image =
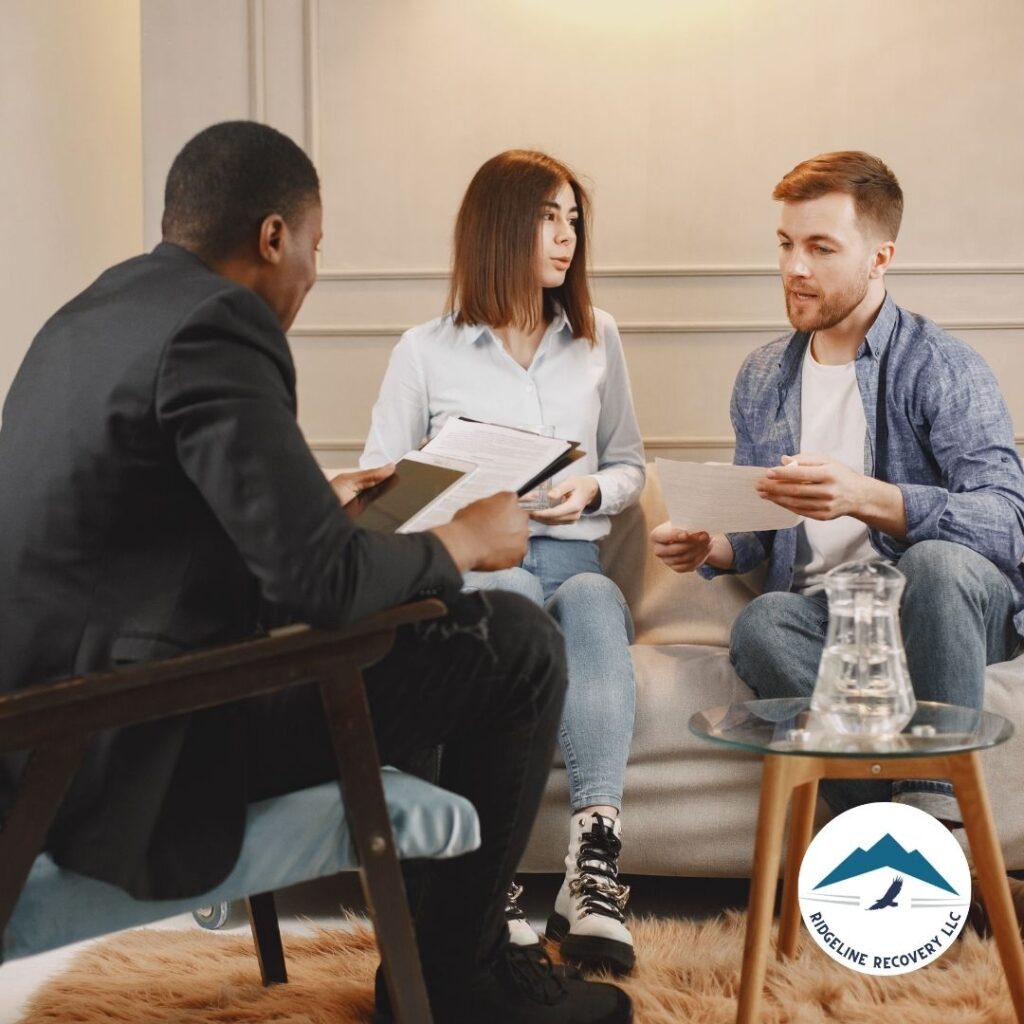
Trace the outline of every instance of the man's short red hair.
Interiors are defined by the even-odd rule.
[[[884,241],[896,241],[903,213],[903,193],[896,177],[887,165],[876,157],[861,151],[839,151],[819,155],[800,163],[784,176],[773,191],[773,198],[785,202],[798,202],[813,199],[832,192],[852,195],[858,217],[863,224],[880,232]]]

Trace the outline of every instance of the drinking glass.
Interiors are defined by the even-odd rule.
[[[528,511],[543,510],[551,507],[551,502],[548,496],[551,481],[544,481],[536,488],[520,498],[519,503],[520,507]],[[555,427],[550,425],[538,424],[523,425],[517,424],[515,428],[551,438],[555,437]]]

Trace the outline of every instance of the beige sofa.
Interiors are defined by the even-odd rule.
[[[760,759],[698,740],[687,728],[691,715],[704,708],[749,699],[754,695],[733,671],[728,658],[728,639],[732,621],[757,590],[755,579],[723,576],[710,583],[693,574],[675,575],[651,554],[646,536],[653,527],[667,518],[654,466],[649,465],[647,483],[640,505],[619,516],[601,551],[607,570],[620,586],[633,613],[637,637],[632,649],[637,681],[636,721],[623,804],[624,841],[622,869],[627,873],[698,876],[749,876],[760,778]],[[984,754],[983,763],[1005,857],[1010,868],[1024,867],[1024,656],[988,669],[985,707],[1009,717],[1020,730],[1009,742]],[[568,823],[567,784],[562,760],[557,757],[522,869],[526,872],[558,872],[565,853]]]

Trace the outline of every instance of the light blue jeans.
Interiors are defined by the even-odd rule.
[[[944,541],[922,541],[909,548],[896,565],[907,579],[900,612],[901,626],[910,674],[917,699],[980,708],[983,702],[986,665],[1010,659],[1020,643],[1014,627],[1015,595],[1005,576],[990,561],[968,547]],[[827,629],[828,609],[825,593],[806,595],[774,591],[756,598],[738,617],[731,633],[730,655],[737,672],[761,698],[809,696],[813,690]],[[835,812],[866,802],[893,799],[914,805],[944,820],[961,821],[951,786],[945,781],[910,780],[893,782],[823,782],[822,793]]]
[[[589,541],[533,537],[521,566],[495,572],[472,572],[465,574],[466,589],[504,589],[523,595],[546,609],[561,628],[565,638],[569,681],[559,738],[568,776],[572,812],[604,804],[620,810],[625,771],[633,731],[635,704],[635,676],[628,648],[634,634],[629,609],[618,587],[602,572],[597,545]]]

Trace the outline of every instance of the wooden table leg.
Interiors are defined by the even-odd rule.
[[[798,896],[798,881],[801,862],[811,841],[818,790],[817,778],[796,787],[793,791],[793,795],[788,834],[788,847],[785,871],[777,953],[781,957],[792,958],[795,954],[800,923],[800,916]]]
[[[754,858],[738,1001],[737,1024],[755,1024],[759,1020],[762,995],[766,973],[768,950],[780,860],[786,809],[793,786],[787,756],[767,755],[764,761],[754,853]]]
[[[1019,1024],[1024,1024],[1024,950],[1007,879],[1005,864],[995,828],[977,751],[948,757],[949,776],[954,786],[974,861],[976,872]]]

